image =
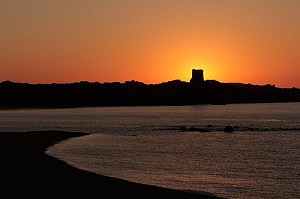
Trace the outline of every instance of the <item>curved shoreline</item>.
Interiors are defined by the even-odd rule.
[[[0,149],[1,159],[0,170],[1,196],[5,198],[52,198],[69,198],[73,199],[86,198],[152,198],[159,199],[176,198],[180,199],[191,198],[220,198],[215,196],[197,193],[193,193],[147,185],[135,183],[119,179],[104,176],[75,168],[60,160],[46,154],[47,148],[59,142],[74,137],[88,135],[84,133],[57,131],[37,131],[35,132],[6,132],[0,133]]]

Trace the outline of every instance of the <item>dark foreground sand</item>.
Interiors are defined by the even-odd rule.
[[[53,131],[53,132],[28,132],[20,133],[10,132],[0,133],[0,158],[1,162],[0,167],[0,197],[5,199],[10,198],[23,198],[56,199],[60,198],[67,199],[75,199],[80,198],[84,199],[91,198],[134,198],[145,199],[149,198],[158,199],[173,199],[178,198],[182,199],[189,198],[217,198],[217,197],[201,194],[190,193],[174,190],[139,184],[99,175],[72,167],[65,163],[44,153],[47,148],[59,141],[73,137],[86,135],[82,133],[64,132]]]

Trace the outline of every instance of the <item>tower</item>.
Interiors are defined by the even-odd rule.
[[[195,84],[202,84],[204,82],[204,78],[203,71],[202,69],[193,69],[192,72],[192,79],[191,77],[190,83]]]

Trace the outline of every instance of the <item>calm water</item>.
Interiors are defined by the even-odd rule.
[[[120,178],[132,181],[179,189],[210,192],[220,196],[232,198],[300,198],[300,103],[278,103],[274,104],[264,104],[181,106],[175,107],[164,106],[160,107],[112,107],[90,108],[31,110],[12,110],[0,111],[0,131],[55,130],[78,131],[92,133],[90,135],[65,141],[49,149],[47,153],[64,160],[76,167],[97,173]],[[206,133],[196,132],[183,132],[179,131],[179,126],[205,128],[211,131]],[[221,130],[227,125],[235,126],[237,130],[232,133],[226,133]]]

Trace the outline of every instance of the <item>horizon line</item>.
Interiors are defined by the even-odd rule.
[[[16,84],[20,84],[39,85],[51,85],[56,84],[60,85],[67,84],[78,84],[82,83],[99,84],[111,84],[115,83],[124,84],[132,82],[139,83],[146,85],[158,85],[172,82],[179,81],[179,82],[191,84],[191,82],[186,81],[178,79],[174,79],[168,81],[157,83],[145,83],[141,81],[135,80],[127,80],[122,82],[116,81],[104,82],[94,81],[80,80],[82,81],[67,82],[63,83],[61,82],[41,83],[37,83],[21,82],[17,82],[9,80],[5,80],[1,82],[0,83],[1,84],[9,83]],[[255,84],[251,83],[235,82],[221,82],[217,80],[211,79],[206,79],[208,80],[204,80],[204,82],[216,82],[222,84],[237,84],[242,85],[261,86],[269,86],[277,88],[282,88],[282,89],[286,88],[295,89],[300,89],[300,88],[294,86],[292,87],[278,87],[274,84],[268,84],[270,83],[264,84]]]

